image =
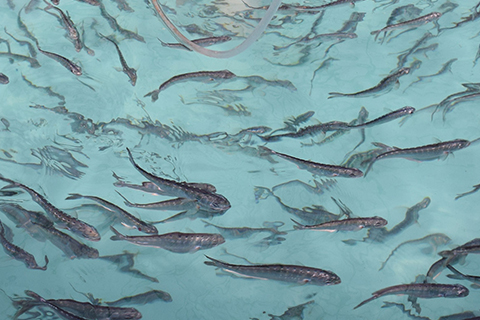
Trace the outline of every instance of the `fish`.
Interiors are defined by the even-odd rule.
[[[480,191],[480,184],[478,184],[473,186],[473,190],[463,193],[459,194],[455,197],[455,200],[459,200],[458,199],[467,195],[472,194],[478,191],[479,189]]]
[[[373,120],[360,124],[349,126],[351,128],[367,128],[394,120],[401,117],[408,116],[414,113],[415,112],[415,108],[407,106],[396,110],[386,114]]]
[[[0,72],[0,84],[7,84],[9,83],[9,79],[8,76]]]
[[[5,252],[16,260],[21,261],[30,269],[34,269],[41,270],[45,271],[49,262],[48,258],[49,257],[45,256],[45,264],[42,268],[38,265],[33,255],[29,253],[23,249],[15,245],[9,241],[5,235],[5,230],[9,227],[5,226],[0,220],[0,242],[3,247]],[[7,230],[11,233],[10,229]]]
[[[87,320],[87,319],[75,315],[63,309],[43,298],[37,294],[32,291],[26,289],[25,294],[28,296],[33,298],[43,305],[47,306],[53,310],[64,319],[69,320]]]
[[[137,79],[137,74],[135,69],[129,67],[124,58],[123,54],[122,54],[118,45],[115,41],[99,33],[100,36],[112,43],[113,43],[116,48],[119,58],[120,61],[123,69],[121,70],[129,77],[131,85],[135,86]]]
[[[421,146],[417,147],[401,149],[401,148],[394,147],[394,150],[388,151],[376,156],[369,165],[365,173],[366,174],[368,173],[375,162],[382,159],[391,158],[404,158],[409,160],[420,161],[429,161],[442,159],[446,159],[446,157],[454,151],[460,150],[465,148],[470,145],[470,141],[462,139],[457,139],[438,143]]]
[[[12,59],[15,61],[28,62],[32,68],[38,68],[41,66],[37,59],[31,57],[18,54],[10,52],[1,52],[0,50],[0,57],[4,56]]]
[[[324,133],[330,131],[334,131],[348,129],[348,123],[339,121],[329,121],[331,122],[317,124],[317,125],[308,126],[300,129],[296,132],[292,132],[283,134],[276,135],[262,136],[258,136],[263,140],[268,142],[273,141],[277,141],[281,138],[285,137],[294,138],[299,138],[308,135],[315,135],[319,133]]]
[[[447,275],[448,278],[460,280],[467,280],[474,283],[473,284],[472,287],[478,288],[480,285],[480,276],[466,275],[462,273],[455,268],[449,264],[447,266],[448,269],[454,273],[455,274],[451,274]]]
[[[55,207],[49,202],[41,195],[32,189],[22,184],[6,178],[0,176],[0,180],[4,181],[10,184],[10,185],[6,187],[17,187],[22,189],[26,191],[31,196],[33,200],[43,208],[61,227],[69,230],[74,233],[87,239],[93,241],[100,241],[100,235],[96,229],[92,226],[86,223],[67,214],[59,209]]]
[[[357,178],[363,176],[363,172],[358,169],[326,164],[318,163],[301,159],[281,153],[272,150],[268,148],[263,146],[259,146],[260,149],[265,151],[276,155],[280,157],[296,164],[300,169],[304,169],[312,173],[312,174],[320,176],[335,177]]]
[[[433,233],[435,234],[431,234],[419,239],[414,239],[406,241],[403,242],[393,249],[387,258],[382,264],[379,270],[379,271],[383,269],[388,261],[395,253],[398,250],[403,246],[408,244],[427,243],[431,246],[436,250],[437,246],[442,245],[444,245],[450,242],[451,240],[449,237],[444,234],[440,233]]]
[[[309,111],[307,112],[302,114],[296,117],[291,117],[284,121],[285,126],[283,128],[277,129],[271,132],[270,136],[279,131],[288,131],[295,132],[297,127],[302,123],[307,121],[316,113],[313,111]]]
[[[198,251],[198,250],[209,249],[224,243],[225,239],[219,234],[197,233],[185,233],[175,232],[157,235],[139,236],[128,236],[120,234],[115,228],[111,226],[110,229],[116,234],[109,239],[116,241],[124,240],[137,245],[160,248],[177,253],[192,253]]]
[[[459,298],[468,296],[469,290],[461,284],[453,284],[421,283],[414,283],[410,284],[402,284],[388,287],[372,293],[373,297],[363,301],[352,309],[356,309],[373,300],[386,295],[400,295],[404,294],[418,298],[435,298],[439,297],[450,298]]]
[[[73,22],[69,16],[68,13],[66,14],[59,8],[54,6],[50,4],[45,0],[44,0],[45,2],[49,6],[44,9],[45,10],[55,9],[60,15],[60,19],[62,23],[66,29],[70,38],[70,39],[74,41],[79,39],[79,33]],[[77,52],[79,51],[78,49]]]
[[[7,31],[6,27],[4,27],[4,29],[5,33],[15,40],[18,44],[22,46],[26,45],[28,48],[30,55],[32,58],[36,58],[37,54],[37,53],[34,47],[31,43],[27,41],[23,41],[16,38]]]
[[[138,208],[156,210],[187,210],[195,208],[197,205],[196,201],[194,200],[183,198],[177,198],[158,202],[142,204],[132,203],[127,200],[124,196],[117,192],[124,200],[125,205],[129,207],[133,207]]]
[[[205,47],[211,46],[217,44],[227,42],[233,39],[229,36],[212,36],[214,37],[210,37],[195,39],[190,41],[200,46]],[[160,42],[161,42],[162,46],[171,48],[184,49],[182,50],[192,51],[191,49],[180,43],[166,43],[161,40],[157,38]]]
[[[39,212],[31,211],[25,209],[19,205],[15,203],[0,203],[0,210],[12,221],[16,224],[17,228],[23,228],[35,239],[39,241],[44,242],[47,240],[40,227],[33,223],[36,222],[42,224],[46,226],[53,226],[53,222],[49,220]]]
[[[380,217],[376,216],[375,217],[361,218],[348,218],[346,219],[327,222],[315,225],[304,225],[292,219],[291,220],[296,224],[293,228],[297,230],[306,230],[325,231],[329,232],[346,231],[356,231],[360,230],[364,228],[379,228],[385,226],[388,222],[384,219]]]
[[[119,306],[135,304],[142,305],[152,302],[156,300],[162,300],[166,302],[172,302],[173,300],[170,294],[164,291],[158,290],[152,290],[147,292],[146,292],[132,296],[125,297],[114,301],[109,302],[105,302],[106,305],[111,306]]]
[[[336,285],[341,283],[340,277],[333,272],[316,268],[295,265],[273,264],[236,265],[228,263],[207,256],[205,257],[211,261],[205,261],[205,265],[214,266],[223,269],[224,271],[232,273],[239,276],[263,280],[273,280],[301,284],[310,284],[320,286]]]
[[[253,228],[249,227],[222,227],[211,223],[205,220],[200,220],[205,223],[205,227],[212,226],[218,229],[224,238],[230,238],[234,239],[241,238],[247,238],[257,233],[268,232],[274,235],[284,235],[288,233],[279,231],[278,232],[278,227]],[[284,222],[280,222],[280,226],[282,226]]]
[[[211,81],[218,80],[230,79],[236,77],[236,75],[228,70],[223,70],[219,71],[200,71],[182,74],[174,76],[160,85],[159,88],[146,94],[144,97],[152,96],[152,103],[159,99],[158,98],[159,93],[174,84],[180,82],[194,80],[201,80],[199,81],[207,80]]]
[[[138,231],[143,232],[149,234],[157,234],[158,232],[156,227],[141,220],[126,211],[114,204],[99,197],[94,196],[90,196],[74,193],[69,195],[65,200],[84,199],[88,199],[94,201],[98,203],[103,207],[112,212],[116,214],[125,226],[137,229]]]
[[[223,213],[231,207],[229,201],[224,197],[216,193],[210,192],[204,189],[199,188],[183,182],[177,182],[173,180],[165,179],[154,175],[146,171],[136,164],[129,149],[127,149],[130,161],[137,170],[145,177],[154,183],[161,189],[174,196],[195,200],[201,208],[208,212]]]
[[[49,52],[42,50],[39,46],[38,41],[36,41],[37,48],[40,52],[58,62],[67,69],[75,75],[77,76],[81,76],[82,75],[82,71],[81,67],[77,65],[68,59],[62,56],[55,53]]]
[[[403,67],[391,74],[381,80],[376,86],[355,93],[351,93],[329,92],[330,96],[327,98],[329,99],[337,97],[359,97],[370,96],[385,91],[387,92],[391,90],[395,84],[400,84],[398,79],[402,76],[410,73],[410,68],[406,67]]]
[[[395,24],[389,25],[381,29],[377,30],[371,32],[371,35],[375,35],[375,40],[376,40],[379,34],[383,32],[385,35],[388,31],[395,30],[396,30],[404,28],[417,27],[437,20],[443,15],[439,12],[433,12],[426,15],[410,20],[409,20]]]

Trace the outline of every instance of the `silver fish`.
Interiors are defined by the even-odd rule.
[[[27,268],[31,269],[46,270],[49,261],[47,256],[45,256],[45,266],[41,267],[38,265],[33,255],[29,253],[23,249],[15,245],[8,240],[5,235],[5,230],[6,228],[0,220],[0,242],[4,249],[6,253],[15,259],[24,262]]]
[[[239,265],[231,264],[214,259],[208,256],[205,257],[212,261],[205,261],[205,265],[215,266],[224,270],[225,271],[244,277],[265,280],[274,280],[293,283],[304,284],[309,283],[313,285],[324,286],[333,285],[341,283],[341,279],[333,272],[316,268],[294,265],[272,264]]]
[[[156,227],[141,220],[126,211],[114,204],[101,198],[94,196],[88,196],[74,193],[69,195],[66,199],[67,200],[82,199],[80,198],[88,199],[92,200],[100,204],[101,206],[114,213],[119,217],[123,224],[129,227],[135,228],[139,231],[149,234],[157,234],[158,232]]]
[[[74,41],[79,39],[79,33],[73,22],[69,16],[68,13],[66,14],[59,8],[53,6],[44,0],[48,5],[44,10],[55,9],[60,15],[60,19],[64,26],[67,30],[69,37]]]
[[[41,195],[32,189],[22,184],[6,178],[0,176],[0,180],[4,181],[10,184],[8,187],[17,187],[22,189],[29,193],[33,200],[38,204],[52,217],[65,228],[89,240],[94,241],[100,241],[100,236],[97,230],[92,226],[65,213],[59,209],[55,207],[49,202]]]
[[[157,210],[186,210],[195,208],[197,205],[196,201],[194,200],[182,198],[177,198],[158,202],[142,204],[132,203],[127,200],[123,195],[117,192],[124,200],[125,205],[129,207],[133,207],[137,208]]]
[[[202,38],[191,40],[194,43],[203,47],[206,47],[221,43],[227,42],[233,39],[229,36],[216,36],[212,37]],[[189,51],[193,51],[181,43],[166,43],[157,38],[160,42],[161,42],[162,46],[172,48],[183,49]]]
[[[360,230],[364,228],[379,228],[385,226],[388,222],[384,219],[380,217],[376,216],[375,217],[361,218],[348,218],[346,219],[327,222],[315,225],[303,225],[296,221],[291,219],[295,224],[293,228],[299,230],[306,230],[325,231],[329,232],[346,231],[356,231]]]
[[[354,93],[350,93],[330,92],[330,96],[327,98],[329,99],[337,97],[359,97],[368,96],[379,93],[383,91],[390,91],[394,85],[399,83],[398,79],[402,76],[407,74],[410,72],[410,68],[404,67],[389,75],[383,79],[374,87]]]
[[[26,290],[25,293],[26,295],[31,297],[35,299],[42,304],[47,306],[51,308],[56,313],[62,317],[63,319],[70,320],[87,320],[87,319],[75,315],[63,309],[43,298],[37,294],[32,291]]]
[[[470,144],[469,140],[459,139],[448,141],[433,144],[410,148],[401,149],[396,147],[394,150],[388,151],[377,156],[373,159],[366,171],[365,174],[368,173],[375,162],[382,159],[391,158],[404,158],[409,160],[422,161],[428,161],[441,159],[445,159],[448,155],[454,151],[463,149],[469,146]]]
[[[308,135],[315,135],[320,133],[324,133],[330,131],[334,131],[348,129],[348,123],[339,121],[331,121],[326,123],[322,123],[301,128],[297,132],[293,132],[282,134],[276,135],[262,136],[259,137],[268,142],[273,141],[277,141],[281,138],[285,137],[294,138],[299,138]]]
[[[284,232],[281,232],[276,229],[279,227],[263,228],[239,227],[224,227],[213,224],[205,220],[200,220],[205,223],[205,226],[212,226],[218,229],[222,235],[226,238],[238,239],[239,238],[247,238],[254,234],[258,233],[267,232],[271,233],[273,235],[284,235],[288,233]],[[283,225],[283,222],[280,223]]]
[[[211,81],[216,80],[230,79],[236,77],[235,74],[227,70],[222,70],[220,71],[200,71],[188,73],[177,75],[171,78],[160,85],[159,88],[146,94],[144,97],[152,96],[152,102],[158,100],[159,93],[174,84],[180,82],[194,80],[199,80],[201,81],[206,79]]]
[[[58,62],[63,66],[66,68],[75,75],[78,76],[82,75],[82,71],[81,67],[77,65],[68,59],[58,54],[42,50],[39,46],[38,42],[37,40],[36,44],[39,51],[48,57],[49,57]]]
[[[356,309],[365,304],[380,297],[387,295],[394,295],[405,294],[412,297],[423,298],[438,298],[436,297],[452,298],[467,297],[470,291],[464,286],[457,284],[452,285],[448,284],[426,283],[413,283],[411,284],[404,284],[388,287],[372,293],[373,297],[370,298],[362,302],[353,309]]]
[[[396,119],[402,117],[410,115],[414,113],[415,112],[415,108],[407,106],[391,112],[373,120],[361,124],[350,126],[348,127],[353,128],[366,128],[385,123]]]
[[[197,233],[185,233],[175,232],[157,235],[139,236],[128,236],[120,234],[115,228],[111,227],[109,228],[116,234],[109,239],[116,241],[124,240],[137,245],[160,248],[177,253],[182,253],[195,252],[199,250],[208,249],[223,244],[226,240],[219,234]]]
[[[405,28],[415,27],[420,26],[427,23],[438,20],[442,15],[440,12],[432,12],[432,13],[413,19],[395,24],[389,25],[381,29],[374,31],[371,32],[372,35],[375,35],[375,41],[381,32],[385,33],[389,31],[394,30]]]
[[[33,222],[37,222],[46,226],[53,226],[53,223],[40,213],[39,212],[31,211],[25,209],[19,205],[14,203],[0,203],[0,210],[12,221],[16,224],[17,228],[19,227],[23,228],[35,239],[39,241],[44,242],[47,240],[40,227]]]
[[[467,275],[462,273],[452,266],[451,265],[447,265],[447,268],[455,274],[451,274],[447,275],[448,278],[462,280],[466,280],[470,281],[474,283],[472,286],[478,288],[478,287],[480,284],[480,278],[479,276]]]
[[[125,297],[111,302],[105,302],[106,305],[111,306],[118,306],[136,304],[144,305],[151,302],[159,299],[164,301],[169,302],[173,301],[170,294],[164,291],[158,290],[152,290],[147,292],[146,292],[132,296]]]
[[[100,36],[112,43],[113,43],[116,48],[123,70],[122,70],[129,78],[132,85],[133,86],[135,86],[137,79],[137,74],[135,69],[134,68],[130,68],[126,62],[122,53],[121,52],[119,47],[117,43],[111,39],[99,33]]]
[[[229,201],[224,197],[216,193],[209,192],[204,189],[198,188],[187,183],[181,183],[156,176],[146,171],[136,164],[128,147],[127,150],[131,162],[137,170],[145,177],[157,185],[161,189],[174,196],[196,200],[199,206],[206,211],[218,213],[223,213],[231,207]]]
[[[304,169],[310,172],[315,175],[333,177],[341,177],[354,178],[363,177],[363,172],[355,168],[351,168],[333,165],[318,163],[301,159],[281,153],[272,150],[263,146],[259,146],[259,148],[270,153],[272,153],[278,156],[296,164],[300,169]]]

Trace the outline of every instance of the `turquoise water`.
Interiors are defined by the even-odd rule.
[[[103,259],[70,259],[51,243],[37,241],[2,214],[0,219],[14,231],[14,243],[33,254],[41,266],[45,254],[50,260],[47,271],[29,270],[21,263],[1,253],[0,308],[6,320],[16,312],[8,297],[25,296],[24,290],[31,290],[46,298],[88,300],[72,288],[107,302],[155,289],[170,293],[173,302],[156,301],[145,305],[134,305],[146,319],[271,319],[267,314],[282,315],[288,308],[315,300],[304,309],[303,319],[403,319],[408,317],[397,308],[381,308],[383,301],[403,303],[411,310],[406,296],[385,296],[353,311],[353,307],[383,287],[412,282],[440,258],[435,252],[421,252],[427,245],[408,245],[399,249],[381,272],[378,268],[398,243],[442,232],[452,239],[450,244],[438,247],[438,251],[449,249],[478,237],[477,193],[455,200],[455,196],[480,183],[476,158],[478,146],[474,144],[440,161],[415,162],[402,159],[379,160],[364,179],[337,178],[323,193],[316,193],[296,182],[274,190],[287,206],[298,208],[320,205],[334,213],[340,212],[330,197],[343,201],[357,217],[385,217],[388,229],[403,220],[406,210],[428,196],[432,203],[420,213],[418,222],[383,243],[362,242],[350,247],[341,240],[364,238],[368,231],[328,233],[292,230],[291,217],[273,197],[255,198],[255,187],[273,187],[296,179],[313,186],[320,178],[276,156],[271,163],[258,155],[257,147],[266,143],[254,134],[235,140],[234,134],[249,127],[266,126],[275,129],[283,127],[285,119],[314,110],[314,116],[300,126],[355,119],[363,105],[368,111],[370,120],[407,105],[415,107],[417,112],[401,125],[398,120],[365,129],[366,140],[355,152],[371,150],[373,141],[404,148],[457,139],[475,140],[480,137],[475,100],[458,103],[443,121],[441,110],[431,119],[432,109],[418,111],[466,89],[461,84],[477,82],[478,20],[451,27],[472,13],[476,1],[412,1],[397,3],[367,1],[327,8],[319,21],[319,15],[280,10],[263,36],[242,54],[229,59],[214,59],[192,52],[164,47],[157,41],[176,42],[149,2],[129,2],[133,12],[119,10],[115,2],[104,0],[105,10],[125,29],[137,32],[146,42],[129,39],[111,27],[98,8],[82,2],[61,0],[59,8],[68,12],[80,31],[83,27],[85,45],[95,53],[76,52],[56,18],[43,11],[44,3],[28,13],[21,11],[21,18],[43,50],[58,53],[80,65],[84,75],[77,77],[57,62],[37,51],[40,68],[0,55],[0,71],[9,77],[10,83],[0,86],[1,106],[0,143],[1,175],[26,185],[44,195],[52,204],[98,228],[102,238],[98,243],[76,238],[99,250],[101,256],[120,254],[125,250],[135,254],[135,268],[159,282],[120,272],[118,266]],[[283,221],[284,241],[265,241],[268,232],[241,239],[230,239],[216,248],[183,254],[111,240],[110,221],[105,212],[87,200],[64,200],[71,193],[97,196],[119,205],[146,221],[159,221],[180,211],[154,211],[125,207],[117,191],[136,204],[164,200],[172,197],[150,195],[137,190],[115,187],[112,172],[135,185],[145,180],[128,161],[127,146],[140,166],[167,179],[212,184],[232,205],[228,211],[207,221],[224,227],[262,227],[264,222]],[[189,39],[230,34],[234,40],[212,48],[224,51],[241,43],[263,16],[263,11],[249,9],[241,2],[172,2],[164,3],[167,15]],[[225,254],[225,250],[256,263],[280,263],[315,267],[335,272],[343,282],[334,286],[299,285],[218,275],[213,267],[204,264],[204,254],[232,263],[245,264],[240,258]],[[359,132],[353,130],[323,145],[307,146],[303,144],[322,140],[323,135],[269,142],[267,146],[276,151],[322,163],[340,164],[361,139]],[[399,84],[372,96],[328,98],[330,92],[354,93],[374,86],[397,68],[398,56],[409,50],[428,31],[434,35],[418,48],[439,44],[434,51],[411,52],[403,66],[421,62],[420,67],[399,78]],[[432,319],[469,310],[478,312],[478,291],[471,287],[468,297],[455,299],[418,299],[422,309],[421,316]],[[384,27],[394,9],[409,5],[409,14],[402,15],[405,21],[436,11],[445,13],[437,22],[441,31],[431,22],[415,28],[395,31],[382,42],[369,33]],[[178,83],[161,92],[156,103],[144,95],[175,75],[197,71],[227,69],[238,76],[228,81],[190,81]],[[316,34],[338,33],[355,12],[366,14],[353,31],[358,37],[337,43],[335,39],[292,45],[282,51],[273,46],[285,46],[307,35],[317,19]],[[0,4],[0,23],[17,39],[28,40],[16,21],[20,10],[26,3],[15,2],[13,10],[5,1]],[[197,218],[157,224],[158,232],[218,232]],[[138,81],[133,87],[125,74],[114,70],[121,67],[114,45],[96,34],[114,35],[129,66],[137,69]],[[28,210],[43,211],[25,192],[1,200],[18,203]],[[479,260],[474,254],[455,267],[467,274],[478,275]],[[28,49],[1,32],[15,54],[28,55]],[[447,269],[435,280],[439,283],[460,283],[470,288],[469,281],[449,279]],[[418,77],[437,73],[445,62],[455,58],[450,70],[415,83]],[[49,87],[64,99],[28,84],[22,76],[38,87]],[[141,233],[115,225],[120,232],[134,236]],[[59,316],[48,312],[37,319],[55,319]],[[197,25],[197,33],[185,30],[188,25]],[[269,3],[248,1],[249,6],[261,6]],[[259,76],[269,81],[253,82],[251,76]],[[209,139],[197,136],[225,132]],[[6,43],[0,43],[0,51],[7,52]],[[311,7],[320,3],[304,2]]]

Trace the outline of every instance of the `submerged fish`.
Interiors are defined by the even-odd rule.
[[[72,313],[69,312],[46,300],[37,294],[32,291],[26,290],[25,293],[29,296],[35,299],[40,303],[52,309],[52,310],[63,318],[69,320],[88,320],[84,318],[77,316]]]
[[[6,74],[0,73],[0,84],[7,84],[9,83],[9,79],[8,76],[4,75]]]
[[[274,280],[293,283],[305,284],[309,283],[315,285],[322,286],[339,284],[341,281],[339,277],[333,272],[316,268],[294,265],[272,264],[240,265],[231,264],[214,259],[210,257],[205,256],[212,261],[205,261],[205,265],[215,266],[224,270],[225,271],[244,277],[265,280]]]
[[[314,162],[301,159],[281,153],[272,150],[268,148],[263,146],[259,146],[259,148],[265,151],[276,155],[287,160],[296,164],[300,169],[304,169],[310,172],[315,175],[333,177],[340,177],[355,178],[362,177],[363,173],[359,169],[319,163]]]
[[[474,185],[472,190],[464,193],[459,194],[455,197],[455,201],[456,200],[467,195],[472,194],[478,191],[479,189],[480,191],[480,184],[476,184],[478,185]]]
[[[223,227],[216,225],[204,220],[201,221],[205,223],[205,226],[212,226],[218,229],[225,238],[247,238],[254,234],[258,233],[267,232],[271,233],[273,235],[284,235],[288,233],[279,231],[278,232],[278,227],[283,225],[283,222],[280,222],[280,225],[274,223],[273,225],[274,227],[257,228],[245,227]]]
[[[373,120],[360,124],[348,126],[351,128],[366,128],[385,123],[396,119],[402,117],[410,115],[414,113],[415,112],[415,108],[407,106],[391,112]]]
[[[170,302],[173,301],[171,295],[165,291],[157,290],[152,290],[147,292],[146,292],[132,296],[125,297],[111,302],[105,302],[106,305],[111,306],[118,306],[136,304],[144,305],[148,303],[152,302],[156,300],[162,300],[166,302]]]
[[[306,230],[325,231],[329,232],[346,231],[356,231],[360,230],[364,228],[379,228],[385,226],[388,222],[384,219],[380,217],[374,216],[376,217],[360,218],[348,218],[346,219],[327,222],[315,225],[303,225],[296,221],[291,219],[296,225],[294,225],[294,229],[301,230]]]
[[[330,99],[336,97],[359,97],[368,96],[379,93],[383,91],[390,91],[395,84],[399,84],[399,78],[404,75],[408,74],[410,72],[410,68],[404,67],[389,75],[383,79],[375,86],[371,88],[354,93],[350,93],[330,92],[330,96],[327,98]]]
[[[39,46],[38,41],[36,41],[37,48],[40,52],[58,62],[67,69],[75,75],[78,76],[82,75],[82,71],[81,67],[77,65],[68,59],[58,54],[42,50]]]
[[[205,47],[211,46],[217,44],[226,42],[231,40],[232,38],[229,36],[216,36],[212,37],[202,38],[192,40],[190,41],[200,46]],[[183,49],[188,51],[192,51],[191,49],[180,43],[166,43],[157,38],[160,42],[161,42],[162,46],[172,48]]]
[[[24,262],[27,268],[31,269],[46,270],[49,261],[47,256],[45,256],[45,266],[39,267],[33,255],[29,253],[23,249],[15,245],[8,240],[5,235],[5,230],[6,228],[0,220],[0,242],[4,249],[6,253],[15,259]],[[8,229],[10,232],[12,231]]]
[[[197,233],[186,233],[174,232],[165,234],[144,236],[128,236],[120,234],[117,230],[112,227],[109,228],[116,234],[110,238],[115,241],[121,240],[125,240],[137,245],[160,248],[177,253],[182,253],[195,252],[199,250],[208,249],[224,243],[225,239],[219,234]]]
[[[117,43],[113,40],[101,34],[98,34],[102,37],[112,43],[113,43],[116,48],[119,58],[120,61],[123,69],[122,70],[129,78],[132,85],[133,86],[135,86],[137,79],[137,74],[135,69],[134,68],[130,68],[126,62],[120,49]]]
[[[197,205],[196,201],[194,200],[183,198],[177,198],[158,202],[150,203],[143,204],[133,203],[129,201],[121,194],[117,192],[124,200],[125,205],[129,207],[141,208],[145,209],[158,210],[187,210],[195,208]]]
[[[440,12],[432,12],[432,13],[413,19],[395,24],[389,25],[381,29],[374,31],[371,32],[372,35],[375,35],[375,40],[377,39],[378,35],[383,31],[385,35],[388,31],[401,29],[404,28],[415,27],[420,26],[427,23],[438,20],[442,15]]]
[[[206,79],[211,81],[215,80],[230,79],[236,77],[235,74],[227,70],[222,70],[220,71],[200,71],[188,73],[177,75],[171,78],[160,85],[159,88],[151,92],[148,93],[143,97],[152,96],[152,102],[158,100],[158,96],[160,92],[174,84],[178,82],[194,80],[199,80],[201,81]]]
[[[410,284],[403,284],[384,288],[371,294],[374,296],[362,302],[353,309],[356,309],[369,302],[386,295],[400,295],[404,294],[418,298],[438,298],[436,297],[453,298],[466,297],[469,293],[468,289],[462,285],[456,284],[452,285],[448,284],[426,283],[414,283]]]

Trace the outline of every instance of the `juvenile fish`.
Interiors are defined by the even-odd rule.
[[[112,227],[109,228],[116,234],[109,239],[116,241],[125,240],[136,245],[160,248],[177,253],[182,253],[195,252],[199,250],[208,249],[224,243],[225,239],[219,234],[197,233],[185,233],[175,232],[157,235],[139,236],[128,236],[120,234],[117,230]]]
[[[200,71],[188,73],[177,75],[171,78],[160,85],[158,89],[148,93],[143,97],[152,96],[152,102],[158,100],[159,93],[174,84],[180,82],[194,80],[200,81],[207,80],[211,81],[216,80],[230,79],[236,77],[235,74],[227,70],[223,70],[219,71]]]
[[[6,228],[0,220],[0,242],[4,249],[6,253],[15,259],[24,262],[27,268],[31,269],[46,270],[49,261],[47,256],[45,256],[45,266],[41,267],[38,265],[33,255],[32,255],[23,249],[15,245],[8,240],[5,235],[5,229]]]
[[[33,200],[38,204],[52,217],[63,227],[89,240],[94,241],[100,241],[100,236],[97,230],[92,226],[65,213],[59,209],[55,207],[49,202],[41,195],[32,189],[22,184],[6,178],[0,176],[0,180],[1,180],[11,184],[7,187],[18,187],[24,190],[29,193]]]
[[[315,135],[319,133],[324,133],[330,131],[334,131],[348,129],[348,123],[339,121],[330,121],[330,122],[309,126],[300,129],[296,132],[292,132],[283,134],[276,135],[262,136],[259,137],[266,141],[277,141],[281,138],[285,137],[294,138],[298,138],[302,137],[306,135]]]
[[[154,175],[146,171],[136,164],[128,147],[127,150],[131,162],[137,170],[145,177],[157,185],[161,189],[174,196],[196,200],[199,206],[206,211],[219,213],[219,212],[223,213],[231,207],[230,203],[226,198],[218,194],[210,192],[204,189],[199,188],[187,183],[180,183],[173,180],[164,179]]]
[[[78,76],[82,75],[82,69],[77,65],[68,59],[62,56],[55,53],[49,52],[42,50],[39,46],[38,42],[37,40],[36,44],[39,51],[48,57],[49,57],[58,62],[63,66],[66,68],[75,75]]]
[[[217,44],[227,42],[233,39],[229,36],[215,36],[213,37],[209,37],[191,40],[194,43],[200,46],[205,47],[211,46]],[[188,51],[192,51],[191,49],[180,43],[166,43],[157,38],[160,42],[161,42],[162,46],[172,48],[183,49]]]
[[[474,287],[478,288],[478,287],[480,284],[480,276],[466,275],[462,273],[452,266],[451,265],[447,265],[447,268],[455,274],[451,274],[447,275],[448,278],[462,280],[467,280],[474,283],[473,284],[472,287]]]
[[[263,146],[258,147],[263,150],[276,155],[280,157],[296,164],[300,169],[304,169],[310,172],[315,175],[333,177],[340,177],[355,178],[362,177],[363,173],[359,169],[319,163],[309,161],[301,159],[281,153],[272,150]]]
[[[144,305],[148,303],[152,302],[156,300],[162,300],[166,302],[170,302],[173,301],[170,294],[164,291],[158,290],[153,290],[146,292],[132,296],[125,297],[111,302],[105,302],[106,305],[111,306],[119,306],[135,304],[140,305]]]
[[[98,34],[102,37],[110,42],[114,44],[118,53],[119,57],[123,70],[122,71],[129,77],[131,85],[135,86],[137,78],[136,70],[134,68],[130,68],[126,62],[122,53],[121,52],[117,43],[111,39],[101,34]]]
[[[119,207],[112,203],[101,198],[94,196],[89,196],[78,194],[70,194],[65,200],[83,199],[81,198],[93,200],[101,205],[101,206],[114,213],[119,217],[123,224],[129,227],[137,229],[139,231],[149,234],[157,234],[158,232],[156,227],[141,220]]]
[[[365,304],[380,297],[387,295],[403,295],[403,294],[418,298],[438,298],[436,297],[452,298],[467,297],[470,291],[464,286],[457,284],[452,285],[448,284],[426,283],[413,283],[411,284],[404,284],[388,287],[372,293],[373,297],[370,298],[362,302],[353,309],[356,309]]]
[[[271,233],[273,235],[284,235],[288,233],[284,232],[280,232],[275,228],[261,228],[239,227],[223,227],[216,225],[204,220],[200,220],[205,223],[205,226],[212,226],[218,229],[222,235],[226,238],[247,238],[254,234],[258,233],[267,232]],[[281,224],[283,225],[283,221]]]
[[[402,29],[402,28],[417,27],[430,22],[438,20],[442,15],[440,12],[433,12],[431,13],[423,16],[410,20],[395,24],[389,25],[379,30],[373,31],[370,33],[375,36],[375,40],[376,40],[379,34],[383,32],[384,32],[385,35],[388,31]]]
[[[117,192],[124,200],[125,205],[129,207],[133,207],[138,208],[156,210],[186,210],[195,208],[197,206],[197,202],[194,200],[183,198],[177,198],[158,202],[142,204],[132,203],[127,200],[124,196]]]
[[[353,128],[366,128],[385,123],[396,119],[402,117],[410,115],[414,113],[415,112],[415,108],[407,106],[391,112],[373,120],[361,124],[350,126],[348,127]]]
[[[329,92],[330,96],[327,98],[330,99],[336,97],[361,97],[368,96],[379,93],[383,91],[387,91],[387,92],[391,90],[395,84],[399,85],[399,78],[404,75],[408,74],[410,72],[410,68],[404,67],[393,73],[389,75],[383,79],[374,87],[361,91],[355,93],[351,93]]]
[[[339,284],[342,280],[336,274],[330,271],[309,267],[294,265],[272,264],[240,265],[231,264],[214,259],[210,257],[205,256],[212,261],[205,261],[205,265],[215,266],[233,274],[249,278],[265,280],[274,280],[293,283],[304,284],[309,283],[313,285],[324,286]]]
[[[299,230],[304,230],[306,229],[311,230],[332,232],[343,231],[356,231],[360,230],[364,228],[379,228],[385,226],[388,222],[384,219],[380,217],[376,216],[375,217],[361,218],[348,218],[346,219],[327,222],[315,225],[303,225],[296,221],[291,219],[296,225],[293,226],[294,229]]]
[[[70,17],[66,14],[59,8],[53,6],[44,0],[48,5],[49,6],[45,8],[45,10],[54,9],[60,14],[60,19],[64,26],[67,30],[69,37],[74,41],[78,40],[79,38],[79,33],[73,22]]]
[[[53,226],[53,223],[44,216],[38,212],[30,211],[25,209],[19,205],[14,203],[0,203],[0,210],[12,221],[16,224],[17,228],[19,227],[23,228],[35,239],[39,241],[44,242],[47,240],[45,236],[41,231],[40,227],[33,223],[36,222],[42,224],[46,226]]]
[[[449,141],[405,149],[395,148],[394,150],[388,151],[377,156],[373,159],[366,171],[366,173],[370,170],[374,163],[379,160],[389,158],[404,158],[409,160],[420,161],[428,161],[442,159],[446,159],[447,156],[454,151],[463,149],[469,146],[470,142],[467,140],[459,139]]]
[[[6,74],[0,73],[0,84],[7,84],[9,83],[9,79],[8,76],[4,75]]]
[[[31,297],[35,299],[42,304],[47,306],[53,310],[64,319],[71,320],[87,320],[87,319],[75,315],[63,309],[43,298],[37,294],[32,291],[26,290],[25,293],[26,295]]]
[[[480,184],[478,184],[473,186],[473,190],[463,193],[459,194],[455,197],[455,201],[456,200],[467,195],[472,194],[478,191],[479,189],[480,191]]]

